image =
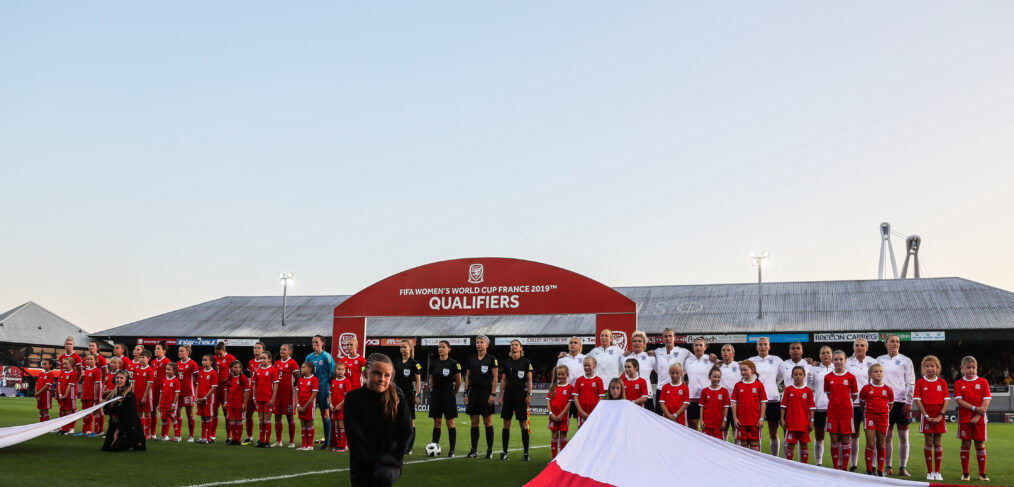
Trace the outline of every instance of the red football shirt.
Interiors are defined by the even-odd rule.
[[[330,386],[330,402],[331,406],[335,406],[344,401],[345,395],[352,390],[352,385],[348,375],[346,377],[340,380],[336,378],[331,381]]]
[[[924,378],[917,380],[914,391],[913,400],[920,400],[927,413],[931,417],[938,416],[941,412],[945,400],[949,399],[948,383],[939,376],[931,381]]]
[[[650,392],[647,381],[642,377],[631,380],[625,375],[622,377],[625,393],[625,398],[632,401],[642,397],[650,397]]]
[[[150,366],[141,367],[139,365],[135,367],[135,371],[133,376],[134,384],[134,391],[139,400],[144,393],[147,386],[150,382],[152,385],[152,391],[154,391],[154,380],[155,370]]]
[[[90,368],[86,368],[83,373],[82,390],[82,400],[98,400],[101,396],[101,386],[102,382],[101,377],[101,370],[95,366]],[[99,392],[96,391],[96,384],[98,384]]]
[[[726,388],[719,386],[718,389],[711,389],[710,385],[702,389],[699,404],[702,408],[702,412],[701,417],[704,427],[714,429],[720,428],[722,423],[726,418],[726,409],[730,404],[729,394]]]
[[[228,387],[227,395],[226,399],[228,408],[237,409],[243,408],[245,399],[245,393],[250,390],[250,379],[241,374],[237,376],[230,375],[227,381]]]
[[[973,406],[981,406],[985,398],[991,398],[988,381],[980,377],[976,377],[971,380],[967,380],[963,377],[955,381],[955,399],[960,398]],[[969,423],[972,417],[976,414],[970,410],[963,408],[959,408],[959,423]]]
[[[262,366],[255,370],[251,381],[252,395],[255,401],[266,402],[272,400],[273,387],[278,381],[278,377],[275,368],[271,366],[265,367]]]
[[[794,385],[788,385],[784,390],[782,395],[781,406],[785,411],[785,419],[788,431],[808,431],[810,424],[810,411],[816,409],[815,405],[814,394],[810,388],[805,386],[798,388]]]
[[[281,400],[286,401],[290,401],[293,396],[293,391],[300,374],[300,367],[296,361],[290,357],[287,361],[276,361],[274,365],[278,375],[277,379],[279,384],[278,388],[277,397]]]
[[[750,426],[758,424],[761,418],[761,403],[767,401],[767,395],[763,385],[760,381],[756,379],[748,383],[743,381],[738,382],[734,387],[730,400],[731,402],[736,404],[737,419],[745,426]]]
[[[95,359],[96,366],[100,369],[105,370],[107,367],[108,362],[106,358],[102,355],[100,354],[96,354]]]
[[[865,412],[881,415],[889,414],[894,398],[893,389],[882,382],[881,386],[876,386],[871,383],[864,386],[859,396],[860,401],[865,403]]]
[[[181,380],[177,377],[173,377],[165,380],[161,387],[159,406],[165,409],[171,409],[176,403],[173,399],[175,398],[177,393],[181,391]]]
[[[250,377],[252,377],[255,371],[259,368],[261,364],[259,360],[256,357],[249,360],[247,367],[247,371]]]
[[[104,390],[108,391],[115,389],[115,373],[111,373],[106,375],[104,382]]]
[[[54,389],[53,385],[56,379],[54,371],[50,370],[50,371],[41,373],[37,378],[36,385],[36,391],[41,390],[46,384],[51,386],[48,391],[51,395],[54,394],[53,388]]]
[[[302,406],[307,406],[313,392],[319,391],[319,382],[317,378],[311,375],[310,377],[300,377],[297,384],[298,392],[298,402],[297,407]]]
[[[366,360],[362,355],[358,355],[356,358],[343,357],[339,360],[346,366],[346,376],[350,381],[353,390],[354,389],[361,387],[361,376],[365,370]]]
[[[65,358],[71,358],[74,362],[74,370],[80,378],[83,371],[83,361],[79,354],[74,352],[70,354],[64,353],[58,356],[59,369],[62,370],[62,365]]]
[[[180,391],[181,397],[193,397],[195,393],[196,377],[201,369],[195,360],[189,359],[186,361],[181,361],[177,362],[178,374],[180,381]]]
[[[674,414],[683,404],[689,404],[689,388],[685,382],[681,382],[678,386],[670,383],[663,386],[660,392],[659,402],[665,405],[670,414]]]
[[[221,357],[217,354],[213,354],[216,365],[216,368],[219,380],[224,385],[230,373],[231,363],[237,360],[232,354],[227,353]]]
[[[560,385],[558,383],[554,394],[547,394],[547,398],[549,401],[550,410],[552,414],[557,415],[561,413],[568,403],[572,401],[573,391],[573,386],[569,385]]]
[[[834,372],[827,374],[824,379],[824,391],[828,396],[829,400],[827,412],[829,418],[833,418],[852,417],[853,409],[853,396],[859,393],[857,382],[854,375],[847,371],[840,375]]]
[[[53,396],[59,399],[60,395],[66,395],[68,399],[76,399],[77,373],[72,370],[70,371],[62,370],[57,380],[57,395]]]
[[[211,390],[212,386],[218,386],[219,382],[218,375],[214,368],[208,369],[203,368],[199,370],[197,385],[197,394],[198,398],[204,398]]]
[[[605,394],[605,390],[604,383],[601,377],[595,376],[590,378],[583,376],[575,380],[572,393],[583,411],[590,413]]]
[[[160,388],[165,381],[166,377],[166,366],[172,361],[164,356],[161,359],[155,358],[150,361],[150,365],[154,370],[154,382],[155,386]]]

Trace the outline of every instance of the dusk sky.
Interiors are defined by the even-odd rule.
[[[294,294],[351,294],[393,273],[432,261],[475,256],[515,257],[558,265],[613,286],[747,282],[757,279],[747,255],[756,248],[771,251],[766,282],[876,278],[880,222],[889,220],[900,234],[921,234],[924,276],[957,276],[1014,291],[1014,156],[1014,2],[523,2],[461,2],[177,2],[154,5],[136,2],[0,3],[0,223],[0,312],[32,300],[93,332],[224,296],[281,294],[278,272],[295,273]],[[893,239],[900,268],[905,240]]]

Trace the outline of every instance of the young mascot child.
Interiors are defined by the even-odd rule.
[[[569,420],[570,408],[573,401],[573,387],[569,383],[569,368],[564,365],[556,366],[555,373],[556,379],[551,386],[547,398],[549,402],[549,416],[548,427],[552,436],[551,445],[552,459],[567,445],[567,434],[569,430]]]
[[[152,409],[157,406],[153,403],[153,391],[155,374],[155,370],[148,364],[153,354],[147,350],[143,350],[138,357],[138,361],[132,377],[134,384],[137,401],[138,410],[145,437],[149,438],[155,434],[151,419]]]
[[[42,362],[43,373],[39,375],[36,384],[36,391],[35,395],[39,412],[39,421],[44,422],[50,419],[50,410],[52,406],[53,391],[56,383],[56,373],[52,370],[53,364],[51,359],[44,359]]]
[[[85,356],[85,367],[82,373],[82,379],[81,383],[82,391],[81,397],[82,401],[82,409],[87,409],[97,404],[102,396],[102,372],[96,365],[96,357],[90,353]],[[97,411],[83,418],[83,423],[82,432],[78,434],[93,437],[97,436],[95,432],[99,430],[99,420]]]
[[[351,379],[346,376],[347,368],[345,362],[338,362],[335,366],[335,378],[331,380],[330,389],[330,407],[332,420],[335,421],[335,426],[332,430],[332,441],[333,451],[338,452],[344,452],[347,448],[347,440],[344,427],[344,396],[354,388]]]
[[[886,459],[886,438],[889,422],[889,414],[891,406],[894,400],[893,389],[883,383],[884,374],[883,365],[876,363],[869,367],[868,371],[869,383],[863,387],[859,397],[861,403],[864,407],[864,420],[866,439],[865,457],[867,468],[867,474],[872,475],[883,476]],[[874,470],[874,448],[877,456],[876,468]]]
[[[315,368],[313,364],[309,362],[304,362],[301,367],[302,374],[297,384],[297,406],[296,410],[301,423],[302,440],[301,444],[300,451],[313,451],[314,432],[314,411],[319,382],[314,373]]]
[[[601,377],[595,375],[595,370],[597,366],[597,362],[595,358],[591,357],[586,357],[583,362],[584,376],[577,378],[573,387],[574,405],[578,413],[578,429],[583,424],[600,400],[604,397],[606,390],[605,385]]]
[[[795,445],[799,443],[800,463],[808,463],[809,455],[808,445],[811,441],[810,434],[814,427],[814,415],[816,407],[813,391],[804,384],[807,375],[806,370],[803,366],[794,366],[791,372],[793,384],[785,388],[782,395],[781,404],[781,425],[786,432],[785,459],[793,460]]]
[[[181,421],[178,413],[179,407],[179,399],[181,387],[178,371],[176,363],[168,362],[165,366],[163,373],[165,376],[159,398],[159,409],[162,422],[161,434],[164,441],[168,441],[179,442],[181,435]],[[170,438],[169,433],[170,424],[173,428],[174,436]]]
[[[275,400],[277,396],[278,374],[276,370],[272,365],[272,354],[268,351],[263,351],[259,357],[261,364],[255,371],[251,383],[252,395],[256,403],[259,422],[259,441],[254,447],[261,448],[270,448],[271,428],[271,417]]]
[[[824,377],[824,390],[828,397],[827,424],[826,429],[830,436],[833,467],[837,469],[847,470],[851,451],[851,438],[853,427],[853,400],[858,397],[858,388],[855,376],[845,369],[846,355],[842,350],[835,350],[832,355],[832,360],[834,371]]]
[[[237,446],[242,444],[243,423],[245,418],[247,404],[251,394],[250,381],[244,373],[242,362],[237,360],[230,365],[230,375],[227,381],[227,390],[225,407],[227,423],[227,436],[226,445]]]
[[[669,369],[670,382],[664,385],[660,391],[660,396],[659,401],[663,416],[679,424],[686,426],[687,422],[687,410],[690,404],[688,386],[683,380],[683,366],[677,362],[674,362]]]
[[[62,417],[76,412],[76,404],[78,377],[75,370],[76,364],[73,358],[67,357],[62,360],[63,369],[57,381],[57,397],[60,411],[59,415]],[[59,434],[74,434],[75,421],[63,426]]]
[[[625,391],[625,397],[639,406],[646,407],[651,398],[650,386],[644,378],[639,376],[639,361],[635,358],[625,360],[624,369],[623,383]]]
[[[927,467],[927,480],[943,480],[941,473],[941,467],[943,455],[942,436],[946,431],[946,425],[944,415],[950,401],[950,397],[947,382],[938,375],[942,367],[939,360],[936,356],[930,355],[923,359],[921,365],[923,377],[916,381],[912,404],[920,411],[920,430],[924,435],[924,455]]]
[[[990,481],[986,471],[986,452],[985,443],[987,439],[986,428],[986,415],[991,399],[988,381],[977,376],[977,360],[971,356],[965,356],[961,362],[961,371],[964,376],[955,382],[955,400],[958,405],[959,415],[958,419],[959,427],[958,437],[961,441],[961,461],[963,473],[962,480],[969,480],[969,461],[970,445],[974,442],[978,463],[980,481]]]
[[[606,400],[626,400],[624,384],[620,378],[614,377],[609,382],[607,391],[604,398]]]
[[[760,452],[760,429],[762,428],[764,419],[761,413],[761,404],[767,400],[767,395],[763,385],[756,377],[756,366],[750,359],[739,362],[739,368],[742,380],[735,385],[730,400],[738,441],[740,445]]]
[[[197,443],[204,444],[208,444],[212,442],[213,430],[212,432],[213,416],[215,413],[215,394],[219,383],[218,376],[215,366],[215,358],[210,354],[205,354],[202,359],[202,368],[198,374],[196,403],[198,408],[198,414],[201,418],[201,436]]]
[[[703,426],[703,432],[707,435],[724,440],[725,436],[723,432],[727,427],[727,415],[730,404],[729,391],[721,385],[722,373],[721,369],[716,366],[708,374],[710,385],[702,390],[699,405],[701,409],[700,414]]]

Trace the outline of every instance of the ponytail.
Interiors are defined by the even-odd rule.
[[[392,384],[382,393],[381,402],[381,406],[384,413],[388,419],[393,421],[396,417],[399,404],[396,385]],[[379,353],[373,353],[367,358],[366,365],[367,372],[378,363],[383,363],[388,365],[393,368],[393,364],[390,358],[386,355]]]

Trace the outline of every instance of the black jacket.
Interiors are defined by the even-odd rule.
[[[135,397],[133,392],[129,392],[120,400],[103,406],[103,411],[109,418],[109,424],[102,449],[104,451],[125,451],[132,449],[142,451],[146,449],[146,441],[137,410]]]
[[[399,400],[396,416],[392,419],[385,416],[381,403],[382,395],[363,387],[353,390],[345,397],[344,414],[345,429],[348,437],[350,460],[350,475],[352,485],[361,485],[363,480],[372,478],[373,470],[380,465],[400,469],[412,428],[409,408],[414,406],[406,400],[402,391],[392,384],[397,392]]]

